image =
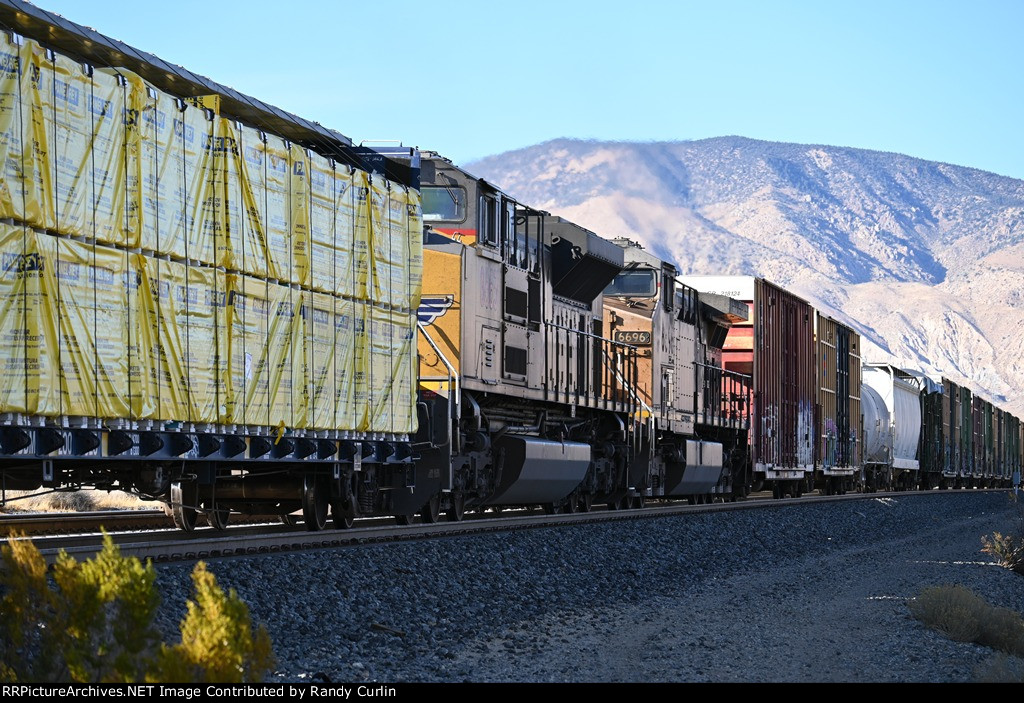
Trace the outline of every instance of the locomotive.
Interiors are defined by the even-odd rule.
[[[700,296],[679,282],[675,268],[628,242],[610,242],[564,219],[526,206],[435,153],[426,152],[419,161],[424,221],[427,225],[419,346],[421,391],[415,487],[395,508],[407,519],[415,511],[431,522],[443,511],[458,520],[466,509],[538,504],[550,512],[588,510],[597,502],[615,508],[641,505],[646,497],[683,496],[696,500],[747,485],[741,474],[745,456],[747,421],[739,410],[750,401],[745,377],[721,369],[721,332],[746,315],[743,306],[723,296]]]

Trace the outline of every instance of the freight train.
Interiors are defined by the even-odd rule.
[[[777,497],[863,488],[1007,485],[1021,464],[1021,422],[945,379],[934,383],[885,366],[862,369],[857,332],[768,281],[750,277],[681,277],[675,267],[627,240],[609,241],[563,218],[532,208],[434,153],[398,148],[375,150],[20,1],[0,0],[0,143],[5,171],[0,197],[0,356],[0,490],[122,489],[162,499],[179,527],[191,531],[201,518],[222,529],[231,513],[277,514],[287,521],[299,510],[307,528],[348,527],[358,515],[395,515],[399,522],[463,518],[466,512],[538,505],[551,512],[638,507],[648,498],[703,501],[738,498],[769,486]]]

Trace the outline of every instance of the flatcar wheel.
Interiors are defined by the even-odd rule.
[[[460,492],[453,492],[451,496],[451,507],[447,510],[446,514],[449,520],[453,522],[458,522],[463,520],[465,515],[465,495]]]
[[[211,500],[211,505],[205,509],[206,518],[209,525],[214,529],[220,531],[225,530],[229,521],[230,509],[216,507]]]
[[[198,487],[195,481],[182,481],[178,480],[171,483],[171,506],[172,516],[175,526],[183,531],[190,532],[195,529],[198,515],[196,508],[198,501]]]
[[[306,473],[303,478],[302,503],[303,520],[307,531],[318,531],[324,529],[327,521],[329,502],[327,492],[322,482],[312,473]]]
[[[208,524],[215,530],[222,531],[226,529],[229,519],[231,509],[219,507],[216,502],[214,492],[214,486],[210,485],[206,492],[206,497],[203,502],[204,513]]]
[[[440,513],[440,494],[434,494],[423,507],[420,512],[423,523],[433,524],[439,521]]]
[[[333,524],[335,529],[348,529],[352,527],[354,522],[355,512],[353,503],[344,501],[340,499],[331,502],[331,511]]]

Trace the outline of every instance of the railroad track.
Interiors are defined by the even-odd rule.
[[[0,536],[18,533],[30,536],[73,533],[96,532],[105,529],[110,532],[130,530],[155,529],[173,526],[171,519],[161,510],[109,510],[75,513],[35,513],[9,514],[0,516]]]
[[[890,499],[939,494],[932,490],[834,496],[811,495],[783,499],[755,498],[737,502],[694,505],[676,502],[637,509],[554,515],[508,512],[497,518],[486,515],[472,516],[463,521],[397,526],[392,518],[373,518],[357,521],[353,528],[346,530],[329,529],[318,532],[307,532],[303,526],[239,524],[221,532],[202,527],[190,534],[171,529],[140,532],[122,532],[111,535],[123,554],[162,563],[292,552],[306,550],[350,547],[368,544],[439,538],[527,529],[665,517],[685,514],[760,509],[845,501]],[[102,548],[101,538],[95,534],[38,536],[33,540],[48,562],[53,562],[62,550],[79,559],[89,558]],[[1006,489],[979,489],[1000,492]]]

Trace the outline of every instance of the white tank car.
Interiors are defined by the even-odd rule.
[[[919,468],[918,449],[921,427],[920,380],[890,365],[869,364],[863,367],[862,388],[862,408],[864,428],[864,451],[866,470],[865,479],[870,487],[879,488],[902,487],[910,487]]]

